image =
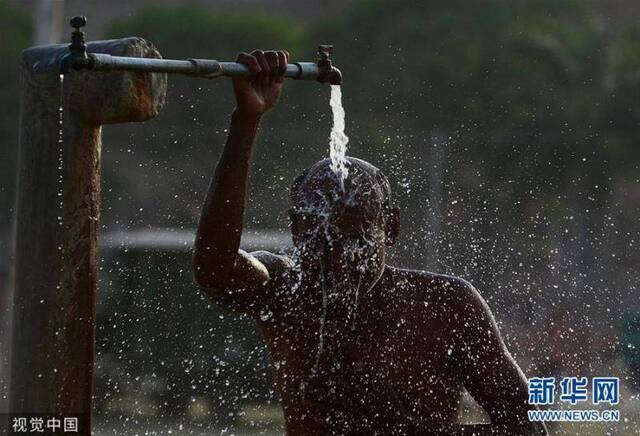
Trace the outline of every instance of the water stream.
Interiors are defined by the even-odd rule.
[[[331,85],[330,106],[332,110],[333,120],[332,128],[330,134],[330,149],[331,169],[339,179],[341,187],[344,193],[344,180],[348,177],[348,172],[346,156],[346,148],[349,139],[344,132],[345,128],[345,113],[342,103],[342,95],[340,85]],[[325,350],[325,331],[328,312],[329,300],[329,292],[335,289],[329,290],[325,278],[325,272],[324,257],[318,252],[318,257],[320,268],[319,274],[322,288],[322,310],[320,321],[319,340],[315,358],[315,363],[312,369],[312,376],[317,376],[319,371],[321,357]],[[351,321],[352,330],[355,323],[355,312],[357,308],[359,293],[360,282],[359,280],[355,294],[355,301],[349,305],[349,311],[348,316]],[[331,240],[332,238],[328,231],[328,221],[325,217],[322,228],[316,231],[324,231],[325,240]],[[325,199],[326,204],[330,203],[330,199]]]
[[[349,139],[344,132],[345,128],[345,112],[342,103],[341,85],[331,85],[331,91],[330,104],[333,116],[333,123],[330,135],[330,151],[331,167],[334,172],[339,178],[342,187],[344,188],[344,181],[348,174],[348,170],[346,166],[346,147]]]

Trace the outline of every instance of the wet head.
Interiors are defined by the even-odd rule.
[[[360,159],[347,157],[348,176],[342,183],[338,176],[331,168],[331,159],[326,159],[319,161],[296,178],[291,191],[292,207],[290,211],[293,240],[301,268],[306,274],[333,285],[357,283],[360,290],[369,290],[383,274],[385,262],[385,247],[395,244],[398,231],[398,209],[392,207],[390,185],[385,175],[376,167]]]

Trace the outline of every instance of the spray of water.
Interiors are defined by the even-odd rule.
[[[320,363],[320,359],[324,350],[324,331],[327,315],[328,301],[327,288],[325,280],[324,264],[322,256],[319,256],[320,270],[320,277],[322,288],[322,312],[320,320],[320,326],[318,347],[316,353],[316,358],[314,366],[312,370],[312,376],[316,376],[318,373]]]
[[[346,147],[349,139],[344,132],[345,128],[345,112],[342,103],[341,87],[338,85],[331,85],[331,91],[330,104],[333,116],[333,123],[330,135],[330,150],[331,168],[338,177],[342,187],[348,174],[348,170],[346,166]]]

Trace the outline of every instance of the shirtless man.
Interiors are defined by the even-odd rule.
[[[460,278],[393,267],[385,263],[385,248],[394,244],[399,230],[399,210],[392,206],[389,182],[377,168],[359,159],[347,158],[348,177],[341,182],[324,159],[305,171],[294,182],[291,194],[291,228],[295,251],[289,258],[262,251],[248,253],[239,249],[252,150],[262,116],[277,103],[282,91],[287,51],[257,51],[240,54],[236,60],[254,71],[255,78],[233,78],[236,102],[227,141],[210,183],[196,238],[193,270],[198,286],[222,307],[255,317],[264,335],[275,372],[275,383],[284,409],[287,435],[547,434],[543,424],[528,422],[527,383],[524,375],[506,349],[488,305],[472,285]],[[464,387],[486,411],[492,424],[466,426],[455,424]]]

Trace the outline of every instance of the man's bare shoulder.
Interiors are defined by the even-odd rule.
[[[471,283],[460,277],[421,270],[408,269],[386,266],[385,271],[385,278],[392,283],[395,288],[402,289],[407,297],[415,301],[445,305],[449,308],[456,310],[462,310],[470,305],[475,306],[486,304],[481,296]]]

